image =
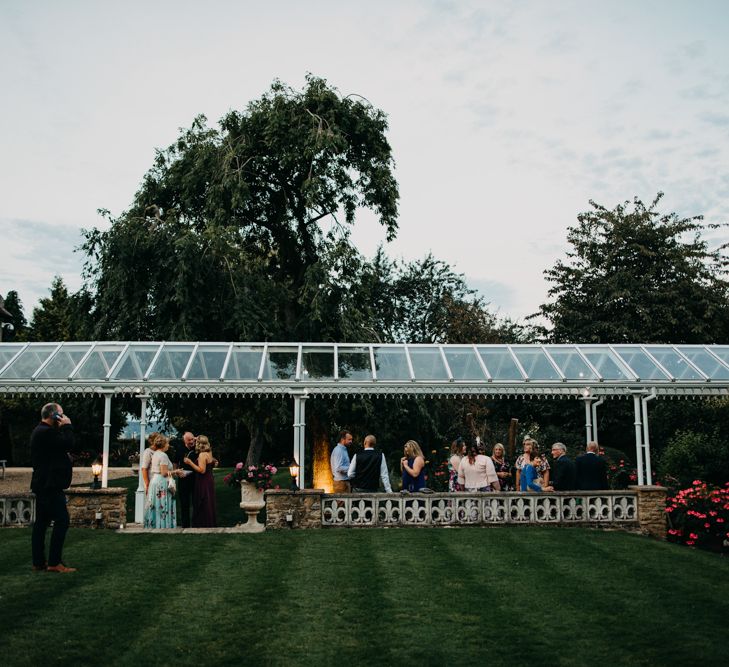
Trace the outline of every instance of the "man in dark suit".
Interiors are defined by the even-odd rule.
[[[64,414],[61,406],[55,403],[50,403],[43,406],[41,413],[41,421],[32,433],[30,440],[31,459],[33,470],[31,481],[31,491],[36,495],[36,516],[32,532],[32,570],[64,573],[75,572],[75,568],[66,567],[62,562],[63,545],[70,521],[64,492],[71,484],[73,470],[69,452],[73,444],[73,429],[70,419]],[[53,521],[48,561],[45,558],[45,532]]]
[[[552,485],[545,488],[544,491],[570,491],[577,489],[576,478],[576,470],[574,462],[566,455],[566,447],[563,443],[557,442],[552,445],[551,452],[555,460],[553,480]]]
[[[180,503],[180,511],[178,517],[178,523],[184,528],[189,528],[191,525],[191,519],[190,515],[195,481],[193,472],[193,468],[183,462],[186,457],[196,463],[197,461],[197,453],[195,450],[195,437],[190,431],[183,433],[182,440],[182,444],[175,447],[177,463],[177,467],[183,469],[187,474],[179,479],[178,484],[178,495]]]
[[[585,490],[603,490],[608,489],[607,467],[607,463],[603,457],[599,456],[599,444],[593,441],[587,444],[586,449],[586,453],[576,458],[575,464],[576,468],[578,489]]]

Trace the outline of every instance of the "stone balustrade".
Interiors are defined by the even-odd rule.
[[[660,538],[665,538],[665,489],[661,487],[633,487],[624,491],[542,493],[481,493],[387,494],[381,493],[327,494],[320,490],[309,490],[305,492],[279,491],[266,493],[267,511],[267,528],[374,527],[420,526],[425,527],[479,525],[572,525],[613,527],[639,531]]]
[[[123,488],[94,489],[82,487],[73,487],[65,491],[71,526],[78,527],[99,527],[116,529],[126,522],[126,498],[127,490]],[[0,496],[0,527],[32,525],[35,519],[35,495],[31,493],[14,493]]]

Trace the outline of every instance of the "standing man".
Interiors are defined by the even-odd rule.
[[[544,491],[570,491],[577,489],[576,480],[576,470],[574,462],[566,455],[566,447],[563,443],[557,442],[552,445],[551,452],[555,462],[554,470],[553,485],[545,488]]]
[[[192,467],[188,464],[184,463],[184,459],[187,458],[197,465],[197,455],[195,448],[195,436],[189,430],[183,434],[182,439],[183,443],[181,447],[177,448],[177,466],[185,472],[184,476],[180,477],[178,484],[178,492],[180,503],[179,523],[184,528],[189,528],[191,525],[191,519],[190,514],[195,480]]]
[[[332,451],[330,459],[330,464],[333,477],[333,487],[334,493],[351,493],[351,486],[348,473],[350,465],[350,460],[348,450],[352,443],[352,434],[346,430],[341,430],[339,434],[339,441]]]
[[[387,493],[392,493],[387,466],[383,453],[374,449],[377,440],[374,435],[367,435],[364,440],[364,450],[353,457],[348,470],[348,476],[353,482],[354,491],[379,492],[379,482],[381,481]]]
[[[71,485],[73,470],[69,452],[73,444],[73,429],[70,419],[64,414],[61,405],[54,403],[43,405],[41,412],[41,421],[31,434],[30,444],[32,467],[31,490],[36,496],[36,517],[32,532],[32,570],[64,573],[75,572],[75,568],[66,567],[62,561],[63,545],[70,521],[64,491]],[[45,559],[45,532],[53,521],[48,560]]]
[[[591,441],[586,445],[586,453],[577,457],[575,462],[577,478],[577,487],[581,490],[603,490],[608,489],[607,467],[607,463],[603,457],[599,456],[599,448],[598,443]]]

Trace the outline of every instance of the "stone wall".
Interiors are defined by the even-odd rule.
[[[325,492],[321,489],[308,489],[299,491],[281,490],[269,490],[265,491],[266,511],[266,529],[286,529],[291,528],[318,529],[322,527],[321,497]]]
[[[638,521],[641,532],[656,538],[666,540],[667,522],[665,510],[666,506],[667,488],[659,486],[630,486],[630,490],[636,492],[638,504]]]
[[[71,526],[76,527],[95,527],[117,529],[126,522],[126,502],[127,490],[123,488],[117,488],[95,489],[79,487],[72,487],[65,492],[68,500],[67,508],[69,513]],[[97,514],[101,515],[97,520]]]

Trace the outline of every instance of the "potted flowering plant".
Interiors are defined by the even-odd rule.
[[[236,464],[234,471],[224,477],[224,483],[230,486],[234,486],[244,482],[250,483],[258,490],[263,491],[272,487],[272,476],[277,473],[277,468],[270,464],[263,464],[246,466],[241,462]]]

